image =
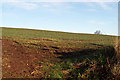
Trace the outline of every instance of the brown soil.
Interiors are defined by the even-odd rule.
[[[54,54],[50,54],[53,53],[49,50],[40,50],[38,51],[37,49],[33,48],[26,47],[20,44],[18,44],[14,41],[9,39],[10,38],[6,38],[4,39],[3,37],[2,44],[2,48],[3,52],[2,53],[2,59],[3,63],[2,66],[3,74],[3,78],[37,78],[37,77],[39,78],[43,76],[44,74],[42,73],[44,73],[40,67],[43,66],[39,63],[42,62],[43,62],[43,63],[48,61],[48,62],[54,59],[55,59],[56,55]],[[37,68],[39,68],[39,71],[37,71]]]
[[[44,77],[44,73],[45,73],[43,69],[42,70],[43,63],[52,62],[52,63],[56,63],[61,59],[57,59],[59,58],[57,57],[61,55],[52,54],[55,53],[59,53],[63,51],[65,52],[66,51],[71,51],[75,50],[74,51],[79,49],[80,51],[80,48],[60,48],[52,46],[47,46],[50,47],[55,48],[51,50],[49,49],[38,49],[34,47],[25,46],[19,43],[12,38],[8,37],[3,37],[2,40],[2,72],[3,78],[40,78]],[[40,45],[43,46],[45,45]],[[22,39],[21,37],[20,39]]]
[[[53,46],[48,45],[44,47],[50,47],[55,49],[50,50],[49,48],[47,49],[40,49],[33,47],[25,46],[22,44],[21,44],[13,39],[9,37],[3,37],[2,40],[2,72],[3,78],[40,78],[44,77],[45,71],[41,68],[43,67],[43,63],[51,62],[54,63],[59,63],[57,62],[61,59],[58,59],[58,56],[62,56],[58,54],[52,54],[55,53],[59,53],[68,51],[70,52],[79,50],[83,50],[83,48],[61,48]],[[33,45],[39,46],[35,44],[30,44]],[[38,45],[41,46],[45,46],[41,44],[42,45]],[[38,40],[40,40],[39,38]]]

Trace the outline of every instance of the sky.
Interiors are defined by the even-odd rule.
[[[28,2],[28,1],[21,0],[23,1],[17,0],[9,0],[9,2],[5,0],[6,1],[1,2],[0,5],[0,26],[5,27],[25,28],[34,29],[46,30],[59,31],[69,32],[78,33],[88,33],[93,34],[96,30],[100,30],[103,34],[112,35],[117,35],[118,33],[118,2],[107,2],[109,1],[104,2],[100,2],[97,0],[92,0],[92,2],[89,2],[86,0],[86,2],[82,1],[70,1],[62,2],[64,1],[57,2],[51,1],[53,2],[32,1],[32,0]],[[97,1],[99,2],[96,2]]]

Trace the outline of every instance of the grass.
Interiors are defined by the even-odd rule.
[[[120,56],[120,37],[116,37],[115,45],[116,53],[117,53],[116,58],[117,58],[117,62],[114,66],[112,70],[112,72],[115,76],[116,74],[116,79],[119,79],[120,77],[120,58],[119,60]]]
[[[53,40],[60,41],[62,43],[74,43],[75,41],[76,45],[80,45],[81,43],[84,44],[82,43],[88,44],[93,42],[99,44],[110,45],[114,45],[114,42],[113,42],[115,38],[115,36],[102,35],[88,34],[73,33],[61,32],[53,31],[37,30],[30,29],[14,28],[7,28],[3,27],[2,30],[2,34],[3,38],[4,36],[8,37],[12,37],[18,39],[16,38],[21,39],[19,38],[23,39],[21,38],[30,39],[34,38],[37,39],[41,38],[44,39],[48,39],[48,41],[55,41]]]
[[[93,79],[100,80],[107,80],[116,78],[113,76],[118,73],[120,72],[117,72],[119,68],[116,69],[114,65],[115,65],[116,61],[116,52],[114,48],[115,44],[115,36],[105,35],[86,34],[76,33],[59,32],[55,31],[36,30],[30,29],[7,28],[3,27],[2,30],[2,37],[10,37],[10,39],[14,41],[18,44],[20,44],[24,46],[32,48],[36,48],[36,50],[50,50],[53,54],[58,55],[57,59],[51,61],[40,63],[41,65],[42,63],[42,74],[43,78],[71,78],[82,79],[86,79],[95,80]],[[35,72],[39,72],[39,69],[35,71]]]
[[[60,39],[73,39],[77,40],[81,39],[86,40],[112,40],[110,39],[114,37],[115,36],[101,35],[94,35],[94,36],[91,34],[73,33],[64,32],[52,31],[38,30],[29,29],[15,28],[4,28],[6,27],[2,28],[3,34],[2,36],[14,37],[18,37],[33,38],[45,38]]]
[[[49,66],[49,68],[51,71],[50,73],[48,72],[49,77],[48,77],[46,78],[69,78],[84,79],[93,79],[91,80],[95,79],[99,80],[100,79],[104,80],[105,79],[107,80],[107,78],[109,79],[113,79],[114,77],[112,75],[111,70],[110,72],[111,68],[111,67],[116,60],[115,59],[117,58],[113,57],[115,55],[111,53],[115,51],[114,50],[112,47],[108,47],[110,48],[99,49],[92,52],[94,53],[88,54],[90,55],[80,54],[80,52],[64,53],[62,57],[63,61],[62,62],[58,64],[54,64],[53,66]],[[65,58],[65,54],[71,54],[71,56],[66,56]],[[73,53],[78,53],[77,55],[75,58],[75,56],[76,54]],[[47,63],[47,65],[49,65],[52,63]],[[110,50],[112,51],[107,51]],[[74,57],[72,57],[73,55]],[[102,53],[104,54],[101,54]],[[110,55],[111,54],[111,57]],[[81,55],[83,56],[80,56]],[[47,71],[47,68],[46,69]],[[58,73],[55,73],[56,72]],[[55,75],[56,74],[58,75]],[[107,75],[109,76],[106,76]]]

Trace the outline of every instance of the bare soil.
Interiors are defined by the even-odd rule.
[[[43,74],[42,70],[40,73],[40,67],[43,66],[39,63],[44,62],[42,63],[55,59],[56,55],[50,53],[52,52],[49,50],[39,50],[39,51],[34,48],[32,48],[26,47],[20,44],[18,44],[14,41],[9,39],[10,38],[3,38],[2,43],[2,47],[3,51],[2,54],[2,60],[3,64],[2,66],[3,74],[3,78],[35,78],[39,77],[39,78],[43,76]],[[36,72],[35,74],[36,68],[39,68],[39,72]],[[42,74],[40,74],[41,72]]]
[[[53,62],[53,63],[57,63],[59,61],[58,56],[59,56],[61,55],[52,54],[54,53],[58,53],[62,51],[66,50],[70,51],[71,50],[77,50],[81,48],[66,48],[63,50],[63,49],[51,46],[48,46],[56,49],[54,50],[46,49],[42,49],[40,50],[33,47],[29,47],[29,46],[27,47],[23,45],[22,45],[16,41],[9,37],[3,37],[2,40],[2,51],[3,49],[2,54],[2,72],[3,78],[41,78],[43,77],[45,72],[44,71],[42,68],[42,63]]]

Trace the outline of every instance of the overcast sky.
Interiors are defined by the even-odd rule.
[[[118,2],[96,2],[93,1],[100,1],[98,0],[91,0],[94,2],[89,2],[86,0],[86,2],[80,2],[83,0],[76,2],[66,2],[43,2],[30,0],[31,1],[27,2],[24,0],[22,0],[20,3],[20,0],[9,0],[9,2],[5,0],[4,2],[1,2],[0,8],[2,9],[0,12],[0,19],[2,19],[2,22],[0,26],[9,27],[23,28],[40,29],[44,30],[63,31],[67,32],[84,33],[93,33],[97,30],[101,30],[103,34],[113,35],[117,35],[118,33],[118,11],[117,13],[118,7]]]

